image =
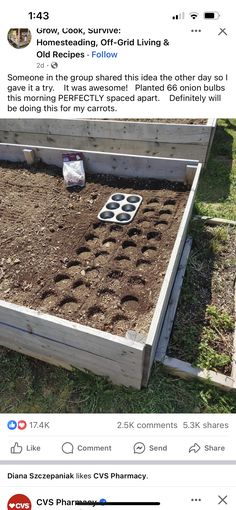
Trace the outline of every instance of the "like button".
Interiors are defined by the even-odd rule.
[[[12,446],[10,450],[11,454],[21,454],[23,449],[23,447],[22,446],[17,443],[19,442],[15,442],[14,446],[13,447]]]

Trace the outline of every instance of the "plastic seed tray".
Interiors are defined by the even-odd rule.
[[[142,197],[139,195],[120,193],[116,193],[111,195],[106,203],[99,213],[98,218],[103,221],[120,223],[123,224],[128,223],[132,221],[142,201]]]

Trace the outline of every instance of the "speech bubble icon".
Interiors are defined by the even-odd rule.
[[[138,443],[135,443],[133,449],[134,449],[134,453],[136,454],[140,454],[144,453],[145,449],[145,447],[144,443],[140,442],[136,442]]]
[[[61,448],[63,452],[63,453],[68,454],[73,454],[74,448],[73,444],[69,442],[65,442],[62,446]]]

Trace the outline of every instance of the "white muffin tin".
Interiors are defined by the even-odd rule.
[[[142,202],[142,198],[140,195],[132,194],[126,194],[121,192],[117,192],[112,194],[107,201],[103,208],[99,211],[98,218],[102,221],[113,222],[123,224],[130,223],[133,219],[139,207]]]

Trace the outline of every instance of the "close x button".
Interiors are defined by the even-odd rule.
[[[226,501],[228,497],[227,495],[223,497],[222,496],[218,496],[219,500],[218,505],[223,504],[228,505],[227,501]]]

